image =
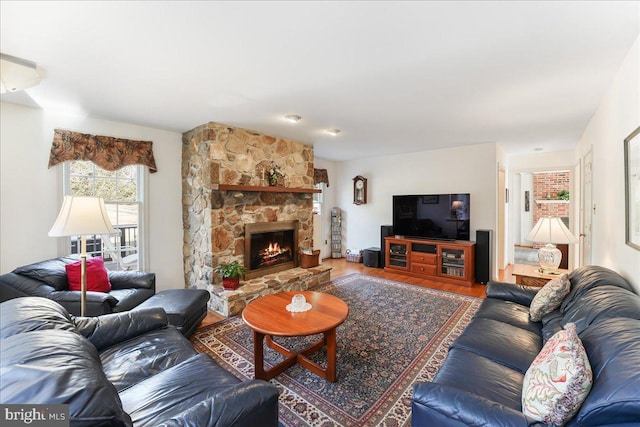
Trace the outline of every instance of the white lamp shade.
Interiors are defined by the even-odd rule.
[[[111,234],[116,233],[108,217],[103,199],[98,197],[65,196],[63,202],[62,207],[54,224],[48,234],[51,237],[56,237],[76,235]]]
[[[545,217],[540,218],[529,234],[526,236],[525,240],[532,242],[541,243],[566,244],[579,242],[578,240],[564,224],[560,217]]]
[[[452,209],[462,209],[464,206],[462,201],[461,201],[455,200],[457,201],[453,201],[452,205]]]

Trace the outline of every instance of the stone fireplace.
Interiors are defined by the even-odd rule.
[[[221,263],[239,262],[251,270],[249,276],[266,274],[269,279],[274,271],[269,264],[256,269],[251,268],[251,252],[247,240],[247,230],[252,231],[255,224],[267,224],[267,228],[276,226],[270,225],[290,222],[297,224],[292,247],[284,251],[285,255],[271,251],[275,258],[290,258],[283,268],[294,268],[297,264],[297,250],[313,247],[312,189],[314,184],[313,149],[311,145],[211,122],[184,133],[182,143],[183,227],[184,231],[183,252],[185,282],[187,286],[210,290],[213,296],[226,294],[222,287],[220,275],[213,273],[213,268]],[[283,188],[269,187],[265,175],[272,162],[280,167],[286,176]],[[213,298],[209,308],[222,312],[219,308]],[[274,251],[283,251],[282,243],[276,242],[281,248]]]
[[[245,236],[244,265],[247,270],[245,277],[248,279],[296,267],[298,258],[298,221],[281,221],[270,223],[254,223],[245,225]]]

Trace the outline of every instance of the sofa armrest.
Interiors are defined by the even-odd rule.
[[[155,292],[155,273],[151,273],[132,271],[109,271],[109,279],[111,283],[112,289],[123,289],[140,288],[151,289]]]
[[[159,425],[165,427],[189,426],[212,427],[232,426],[237,427],[250,427],[257,426],[278,427],[278,401],[279,391],[276,386],[268,382],[260,380],[249,380],[225,389],[210,399],[205,400]]]
[[[90,341],[99,351],[113,345],[127,340],[143,334],[150,331],[164,327],[169,323],[166,314],[162,308],[150,308],[118,313],[109,314],[96,317],[76,317],[74,321],[77,330]]]
[[[415,384],[412,399],[412,426],[416,427],[423,426],[470,426],[515,427],[519,426],[523,427],[541,425],[534,420],[526,417],[523,413],[477,395],[448,386],[429,382]]]
[[[495,298],[513,302],[526,306],[530,306],[532,300],[540,289],[539,287],[525,286],[512,283],[490,281],[487,285],[486,292],[486,296],[489,298]]]
[[[86,316],[97,316],[112,313],[114,306],[119,302],[116,298],[106,293],[100,292],[86,291]],[[81,314],[81,291],[55,291],[50,293],[47,297],[57,302],[64,307],[70,313],[77,316]]]
[[[17,297],[28,296],[36,296],[50,298],[50,294],[56,290],[53,287],[41,281],[14,273],[7,273],[0,276],[0,301],[3,301]]]

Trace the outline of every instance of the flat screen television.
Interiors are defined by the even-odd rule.
[[[470,240],[470,194],[460,194],[410,195],[393,195],[393,233],[400,236],[432,239],[455,240]]]

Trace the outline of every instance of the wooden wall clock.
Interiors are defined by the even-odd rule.
[[[359,175],[353,178],[354,183],[353,184],[354,193],[353,199],[353,203],[357,205],[366,204],[367,202],[367,179]]]

